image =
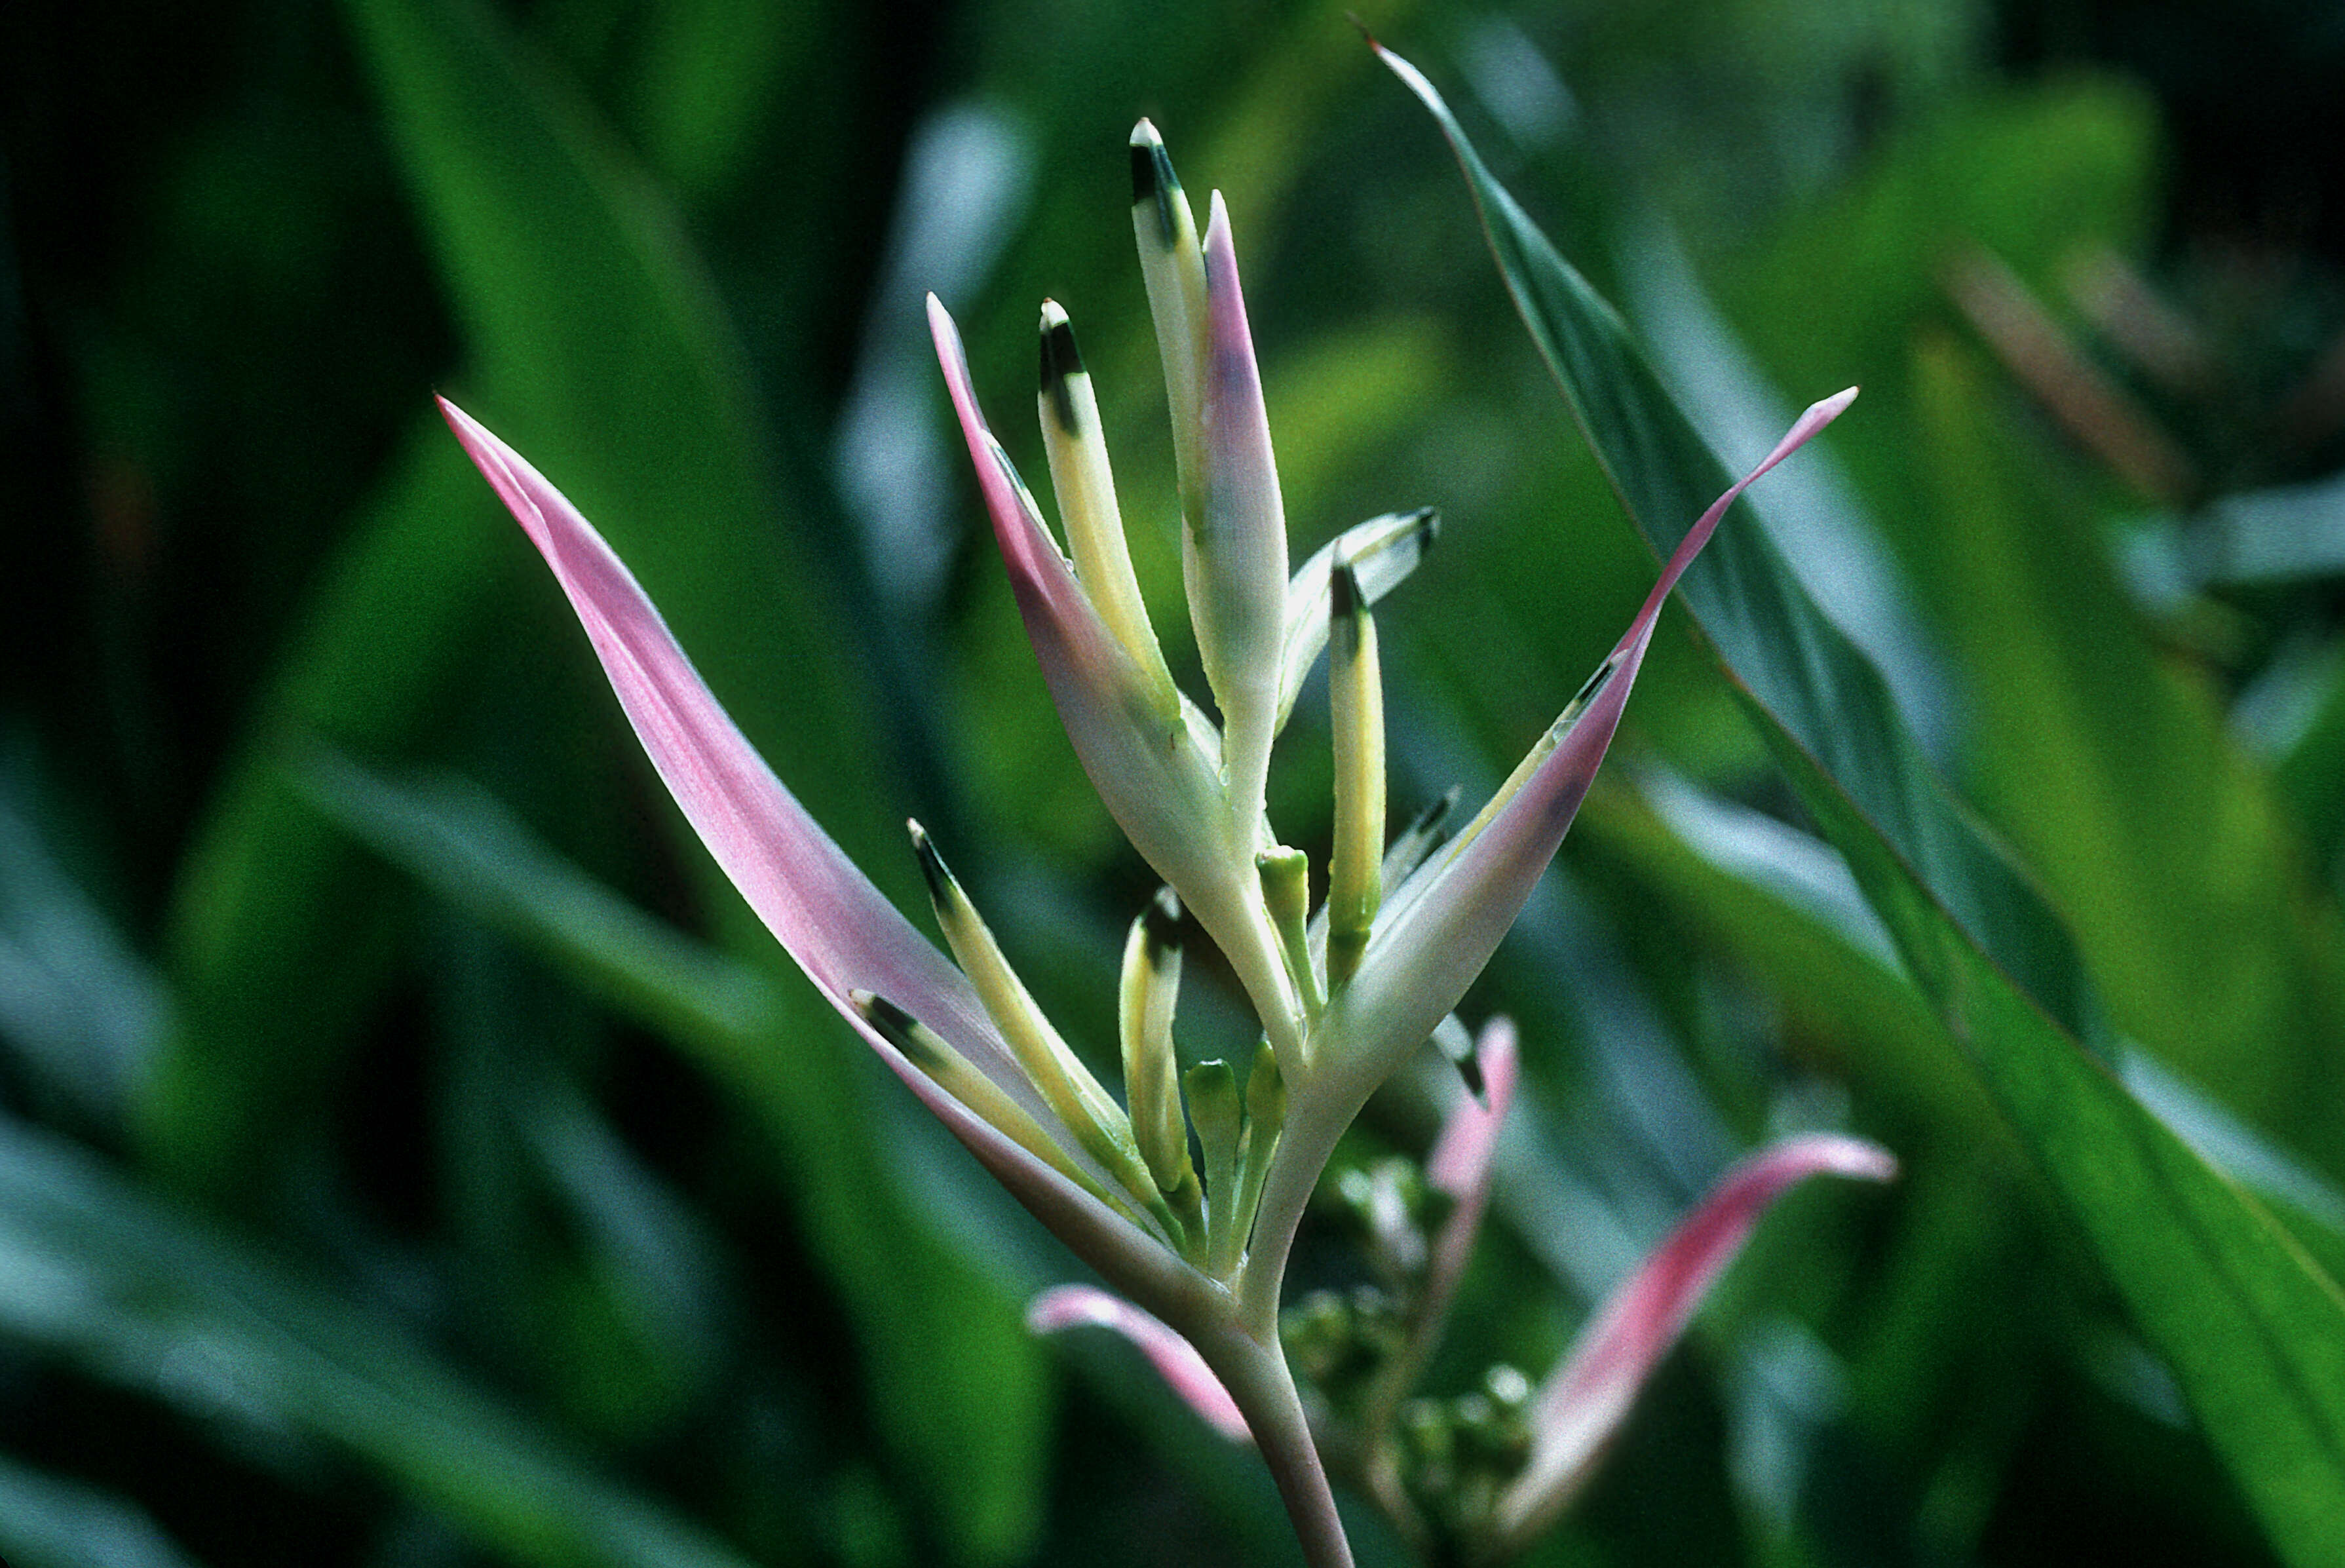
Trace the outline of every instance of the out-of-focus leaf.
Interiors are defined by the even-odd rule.
[[[288,736],[307,731],[362,750],[394,745],[425,724],[458,680],[473,629],[500,575],[492,498],[468,493],[475,479],[462,452],[431,442],[420,410],[416,441],[318,595],[313,611],[278,668],[241,754],[231,762],[181,863],[167,937],[166,967],[179,1003],[175,1028],[161,1041],[137,1111],[149,1151],[168,1169],[198,1185],[219,1187],[259,1168],[272,1111],[311,1090],[328,1065],[322,1044],[346,1038],[354,1012],[380,973],[389,911],[366,861],[305,802],[283,773],[280,753]]]
[[[1826,838],[1842,852],[1917,983],[1965,1050],[2087,1237],[2139,1326],[2173,1367],[2198,1415],[2286,1559],[2305,1568],[2333,1562],[2345,1508],[2345,1298],[2275,1222],[2137,1102],[2062,1024],[2082,1017],[2085,989],[2051,914],[1971,830],[1904,736],[1871,667],[1820,615],[1758,532],[1728,527],[1718,542],[1744,547],[1707,557],[1684,595],[1753,720]],[[1727,475],[1660,386],[1613,313],[1487,172],[1428,83],[1406,71],[1459,154],[1511,291],[1639,528],[1665,554]]]
[[[2336,1089],[2345,1060],[2335,917],[2319,911],[2268,781],[2225,726],[2211,692],[2157,657],[2095,536],[2046,486],[2029,483],[2024,434],[1995,417],[1976,365],[1949,339],[1924,338],[1914,378],[1945,585],[1964,609],[1948,620],[1948,638],[1968,668],[1980,790],[2067,913],[2115,1023],[2250,1118],[2320,1152],[2330,1169],[2345,1168]]]
[[[1804,1036],[1822,1040],[1838,1071],[1863,1080],[1889,1104],[1926,1122],[1935,1135],[1977,1145],[1979,1152],[2016,1159],[2021,1152],[1976,1076],[1948,1051],[1944,1028],[1908,979],[1893,946],[1839,858],[1822,842],[1761,814],[1711,799],[1682,781],[1649,778],[1639,799],[1618,786],[1591,793],[1579,828],[1599,851],[1622,857],[1643,882],[1661,890],[1754,972],[1790,1008]],[[2128,1048],[2120,1060],[2120,1078],[2140,1101],[2189,1146],[2257,1196],[2332,1278],[2345,1278],[2345,1198],[2330,1181],[2139,1052]]]
[[[583,1313],[594,1333],[586,1353],[555,1358],[574,1386],[573,1404],[605,1411],[621,1431],[638,1411],[664,1415],[706,1390],[718,1371],[725,1347],[720,1308],[724,1295],[716,1239],[689,1205],[639,1158],[575,1084],[555,1079],[543,1084],[517,1109],[519,1125],[581,1237],[591,1278],[580,1294],[595,1306]],[[622,1355],[629,1363],[623,1370],[606,1365]]]
[[[1868,398],[1899,398],[1914,321],[1948,319],[1944,268],[1955,246],[1983,247],[2038,293],[2052,293],[2064,268],[2086,249],[2131,250],[2148,235],[2156,213],[2157,106],[2137,84],[2112,76],[2069,76],[1954,101],[1880,148],[1840,193],[1792,213],[1764,241],[1724,267],[1720,297],[1758,360],[1793,388],[1856,373],[1865,381]],[[1878,518],[1903,548],[1916,542],[1899,527],[1911,509],[1889,504],[1903,494],[1911,464],[1892,434],[1902,423],[1872,416],[1885,433],[1871,441],[1847,431],[1835,444],[1871,494]]]
[[[2339,851],[2345,844],[2345,658],[2335,658],[2310,714],[2274,759],[2275,780],[2307,837],[2313,864],[2333,874]]]
[[[2185,1143],[2255,1195],[2332,1280],[2345,1280],[2345,1197],[2332,1182],[2242,1122],[2142,1051],[2128,1048],[2120,1063],[2120,1078],[2130,1092]]]
[[[736,718],[835,836],[899,891],[912,890],[910,861],[873,772],[859,682],[830,632],[842,614],[771,514],[772,482],[739,354],[673,215],[579,107],[525,64],[486,11],[466,0],[354,0],[349,10],[468,345],[475,403],[584,504],[647,585]],[[694,845],[684,850],[730,948],[773,972],[781,1033],[803,1035],[761,1082],[814,1247],[847,1296],[886,1435],[912,1465],[946,1538],[978,1561],[1016,1553],[1030,1534],[1040,1506],[1043,1367],[1010,1300],[907,1204],[858,1105],[879,1076]],[[178,964],[190,1003],[150,1099],[155,1145],[179,1168],[212,1183],[267,1164],[259,1130],[329,1067],[349,1020],[311,1006],[310,974],[350,972],[342,920],[381,901],[353,893],[347,858],[316,841],[325,825],[291,821],[265,735],[216,809],[179,898]],[[462,453],[449,439],[419,463],[431,481],[394,507],[282,682],[276,712],[379,751],[409,743],[431,718],[428,702],[379,703],[371,693],[443,689],[460,677],[467,638],[522,546],[476,480],[445,465]],[[419,613],[402,626],[361,613],[412,599]]]
[[[1750,514],[1769,534],[1809,595],[1880,669],[1903,717],[1933,760],[1949,753],[1953,717],[1943,656],[1919,616],[1905,582],[1833,451],[1818,447],[1746,495]],[[1734,330],[1719,312],[1674,231],[1658,219],[1625,246],[1619,274],[1631,322],[1673,394],[1730,458],[1765,452],[1792,416]],[[1871,387],[1866,397],[1868,423],[1875,411]],[[1835,316],[1832,330],[1851,326]]]
[[[611,1006],[658,1032],[732,1091],[781,1140],[805,1135],[804,1058],[807,1052],[777,977],[698,942],[644,912],[545,848],[490,796],[460,779],[395,784],[334,757],[314,758],[307,783],[320,809],[459,908],[526,942]],[[858,1304],[875,1397],[892,1405],[930,1401],[912,1437],[939,1447],[916,1452],[931,1459],[957,1441],[972,1449],[987,1441],[984,1431],[954,1432],[946,1419],[984,1421],[989,1400],[1040,1400],[1040,1389],[1023,1389],[1000,1363],[1031,1348],[1014,1315],[1007,1327],[1020,1335],[1013,1350],[1003,1344],[1000,1286],[942,1242],[929,1220],[906,1204],[906,1177],[883,1165],[867,1138],[840,1138],[827,1163],[800,1167],[797,1202],[841,1290]],[[1010,1420],[1040,1423],[1038,1410],[1004,1406]],[[943,1390],[919,1382],[924,1376],[951,1380]]]
[[[117,1131],[133,1087],[143,1072],[167,1017],[168,998],[157,980],[55,853],[40,830],[21,769],[0,769],[0,1034],[21,1055],[43,1093],[73,1117],[112,1134]]]
[[[604,1002],[678,1044],[701,1052],[713,1041],[741,1051],[752,1041],[775,1039],[786,1018],[777,980],[642,911],[537,841],[492,795],[452,774],[397,782],[331,754],[311,757],[303,781],[313,804],[386,858],[419,877],[447,901],[553,959]]]
[[[194,1568],[193,1563],[137,1504],[117,1496],[0,1459],[0,1557],[18,1568]]]
[[[2194,524],[2193,536],[2185,546],[2189,567],[2199,582],[2238,584],[2332,577],[2345,572],[2345,476],[2334,476],[2309,484],[2277,487],[2221,497]]]
[[[400,1325],[348,1302],[137,1193],[93,1157],[16,1123],[0,1120],[0,1328],[103,1379],[206,1417],[327,1441],[357,1456],[492,1553],[546,1568],[746,1568],[744,1560],[665,1508],[587,1465],[416,1345]]]
[[[1892,943],[1830,847],[1771,818],[1712,799],[1677,779],[1649,779],[1640,791],[1612,785],[1592,791],[1579,826],[1584,850],[1620,860],[1639,881],[1672,901],[1784,1003],[1796,1024],[1794,1038],[1822,1046],[1831,1070],[1863,1083],[1893,1115],[1919,1117],[1943,1133],[1993,1140],[2009,1156],[2018,1153],[1973,1074],[1947,1052],[1944,1029],[1905,975]],[[1854,920],[1841,902],[1842,887],[1863,918]]]
[[[1911,739],[1877,671],[1810,599],[1762,530],[1725,526],[1687,575],[1680,593],[1723,662],[1785,739],[1805,749],[1853,794],[1935,900],[2056,1019],[2083,1033],[2092,1009],[2068,935],[2050,909],[1962,811]],[[1508,289],[1629,516],[1663,555],[1733,478],[1665,392],[1614,309],[1573,270],[1483,166],[1428,83],[1419,88],[1459,155]]]
[[[628,108],[640,131],[646,157],[665,177],[689,191],[717,188],[738,173],[744,152],[792,68],[822,43],[816,34],[825,8],[777,0],[695,0],[649,8],[642,17],[646,32],[633,57],[640,66]]]

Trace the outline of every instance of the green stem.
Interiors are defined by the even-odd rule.
[[[1200,1337],[1196,1345],[1238,1406],[1274,1478],[1310,1568],[1354,1568],[1352,1553],[1298,1393],[1274,1331],[1266,1344],[1230,1324],[1222,1332]]]
[[[1327,1096],[1307,1079],[1300,1090],[1290,1077],[1287,1115],[1255,1208],[1249,1247],[1235,1285],[1239,1319],[1255,1337],[1274,1344],[1283,1281],[1296,1231],[1326,1165],[1350,1117],[1331,1115]]]

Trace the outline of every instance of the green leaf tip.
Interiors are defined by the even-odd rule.
[[[1330,572],[1331,596],[1331,616],[1340,623],[1357,614],[1363,606],[1363,598],[1355,573],[1349,559],[1339,554],[1332,565]]]
[[[941,908],[949,901],[951,891],[958,884],[923,827],[915,820],[908,820],[906,825],[921,871],[933,901]]]
[[[1152,202],[1157,211],[1158,243],[1170,249],[1180,238],[1172,204],[1182,195],[1182,188],[1162,138],[1151,122],[1143,117],[1135,127],[1131,138],[1131,161],[1134,207]]]
[[[886,998],[866,990],[852,990],[848,996],[851,1005],[890,1044],[915,1065],[933,1074],[943,1063],[935,1047],[934,1037],[911,1014]]]
[[[1177,951],[1183,946],[1180,926],[1182,911],[1178,898],[1171,887],[1160,888],[1143,909],[1140,916],[1147,941],[1156,952]]]
[[[1067,313],[1056,301],[1045,300],[1041,308],[1040,339],[1040,385],[1061,428],[1072,435],[1078,429],[1078,408],[1068,382],[1086,372]]]

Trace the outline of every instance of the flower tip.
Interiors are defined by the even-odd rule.
[[[1801,446],[1835,420],[1850,406],[1858,395],[1859,388],[1852,386],[1810,405],[1786,434],[1770,460],[1770,464]]]
[[[1859,394],[1860,387],[1852,386],[1814,403],[1804,413],[1795,428],[1802,428],[1812,433],[1821,429],[1834,420],[1851,405]]]
[[[906,826],[921,871],[933,900],[941,903],[947,897],[952,880],[929,836],[916,820],[908,819]]]
[[[1134,207],[1153,205],[1158,209],[1159,243],[1170,247],[1176,239],[1173,203],[1181,198],[1182,188],[1164,144],[1152,124],[1144,118],[1136,126],[1130,142],[1130,158]]]
[[[1761,1180],[1783,1185],[1812,1176],[1825,1175],[1877,1182],[1893,1181],[1900,1173],[1900,1163],[1891,1152],[1872,1141],[1840,1133],[1819,1132],[1793,1135],[1781,1140],[1749,1161],[1750,1169],[1767,1173]]]
[[[904,1008],[868,990],[855,987],[847,993],[848,1003],[858,1017],[907,1061],[935,1079],[950,1065],[956,1064],[951,1049]]]
[[[1840,1135],[1821,1134],[1812,1135],[1816,1170],[1852,1178],[1884,1182],[1894,1180],[1900,1173],[1900,1163],[1889,1150],[1865,1140]]]
[[[1178,897],[1171,886],[1162,886],[1142,911],[1140,919],[1149,942],[1158,951],[1178,950],[1181,946],[1180,924],[1182,911]]]
[[[433,398],[442,417],[460,442],[478,461],[484,452],[501,452],[503,444],[475,419],[446,396],[434,392]]]
[[[1226,205],[1221,191],[1216,188],[1210,193],[1208,223],[1203,243],[1210,269],[1216,252],[1229,252],[1233,247]]]
[[[985,430],[983,416],[976,406],[973,379],[957,323],[937,295],[932,292],[926,296],[926,308],[933,344],[957,413],[972,443],[977,439],[975,433]]]
[[[1040,385],[1043,392],[1051,396],[1061,426],[1071,433],[1076,427],[1075,411],[1065,383],[1086,372],[1068,315],[1054,300],[1046,300],[1041,307],[1040,325]]]
[[[1337,623],[1346,621],[1360,612],[1363,599],[1354,566],[1346,553],[1338,548],[1330,567],[1331,601],[1330,606],[1331,617]]]

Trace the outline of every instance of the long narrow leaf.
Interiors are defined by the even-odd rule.
[[[0,1555],[17,1568],[193,1568],[193,1560],[181,1551],[139,1506],[127,1499],[0,1459]]]
[[[2049,1013],[2079,1035],[2090,1034],[2092,1009],[2070,937],[2051,910],[1964,812],[1912,740],[1877,670],[1809,597],[1761,528],[1727,528],[1687,575],[1679,592],[1725,664],[1782,730],[1842,782],[1934,897],[1954,912],[1972,937]],[[1384,57],[1434,113],[1465,169],[1500,270],[1518,308],[1632,522],[1664,559],[1704,507],[1734,477],[1672,401],[1615,311],[1559,253],[1483,165],[1429,81],[1388,52]]]
[[[1977,789],[2067,911],[2116,1023],[2242,1114],[2340,1168],[2345,1101],[2333,1092],[2345,1062],[2335,915],[2320,911],[2270,783],[2227,727],[2207,680],[2156,647],[2091,530],[2031,478],[2024,433],[1998,419],[1979,364],[1950,339],[1925,333],[1914,351],[1916,423],[1944,590],[1964,610],[1949,619],[1948,642],[1965,665],[1982,743],[1974,769]]]
[[[2284,1557],[2306,1568],[2336,1562],[2345,1509],[2345,1298],[2263,1210],[2152,1116],[2080,1044],[2090,1013],[2069,942],[2041,902],[1972,829],[1902,729],[1877,674],[1813,606],[1758,530],[1724,531],[1703,572],[1688,575],[1685,596],[1744,708],[1891,933],[1908,971],[1970,1058],[2088,1237],[2137,1323],[2167,1360]],[[1510,290],[1631,515],[1658,550],[1668,550],[1723,470],[1655,380],[1612,310],[1560,256],[1479,161],[1429,82],[1390,55],[1386,58],[1436,115],[1463,164]]]
[[[659,597],[744,730],[848,849],[906,894],[915,884],[885,792],[869,788],[871,724],[823,581],[772,514],[774,482],[740,351],[677,219],[603,126],[523,53],[490,9],[465,0],[353,0],[345,7],[466,346],[466,392],[570,475]],[[215,1186],[270,1167],[268,1129],[325,1079],[362,994],[337,1013],[312,1002],[366,952],[340,925],[385,901],[355,891],[366,861],[338,850],[339,836],[288,804],[276,751],[286,730],[314,728],[354,748],[395,752],[416,747],[507,581],[497,574],[519,551],[474,496],[448,499],[443,461],[421,459],[417,484],[360,554],[355,590],[330,600],[279,684],[286,694],[217,807],[179,892],[174,971],[187,984],[186,1024],[165,1053],[149,1115],[153,1145],[181,1170]],[[874,1066],[809,990],[791,977],[779,983],[795,1053],[766,1105],[810,1247],[848,1302],[879,1431],[903,1458],[941,1533],[974,1562],[1016,1553],[1039,1518],[1045,1368],[1002,1290],[911,1204],[857,1102],[876,1088]],[[694,846],[685,853],[728,948],[780,976],[787,961]],[[949,1294],[967,1308],[945,1319],[919,1308],[919,1291]],[[378,688],[396,703],[371,723]]]
[[[744,1560],[665,1508],[591,1467],[415,1344],[401,1325],[350,1303],[138,1194],[96,1159],[13,1121],[0,1120],[0,1331],[76,1362],[87,1373],[203,1415],[254,1421],[336,1446],[374,1466],[401,1491],[503,1559],[549,1568],[747,1568]]]

